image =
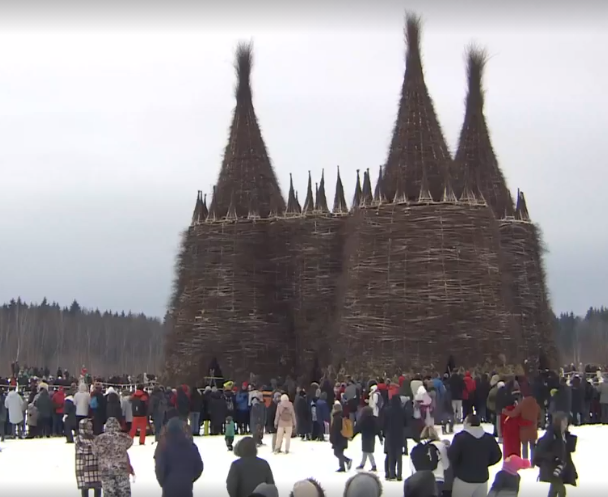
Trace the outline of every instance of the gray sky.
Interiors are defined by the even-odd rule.
[[[3,0],[0,9],[0,302],[17,296],[38,302],[44,296],[68,305],[74,297],[84,306],[162,315],[169,295],[180,231],[188,225],[198,189],[209,192],[218,172],[234,102],[233,54],[237,41],[253,39],[256,59],[253,75],[254,103],[268,149],[284,192],[291,172],[302,199],[309,168],[317,179],[324,167],[332,199],[336,165],[340,165],[348,198],[352,197],[356,169],[372,168],[374,176],[386,157],[404,71],[403,8],[412,8],[424,16],[422,47],[427,83],[449,144],[454,152],[464,113],[465,83],[464,50],[474,40],[492,55],[486,71],[486,112],[495,149],[511,190],[524,190],[532,218],[541,226],[550,253],[545,257],[552,301],[556,313],[608,304],[608,253],[606,133],[608,129],[608,70],[604,60],[608,39],[608,11],[600,2],[578,2],[575,11],[539,1],[534,9],[511,2],[500,10],[479,1],[459,1],[457,10],[445,3],[386,1],[381,8],[358,2],[336,0],[331,10],[314,2],[223,3],[224,7],[193,7],[194,2],[171,2],[171,11],[154,1],[141,12],[129,3],[103,2],[103,10],[92,11],[45,3],[30,11]]]

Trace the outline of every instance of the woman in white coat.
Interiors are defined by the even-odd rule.
[[[18,436],[21,438],[23,435],[24,407],[24,401],[17,391],[15,387],[11,387],[11,389],[5,400],[5,406],[8,411],[8,418],[11,425],[12,436]]]

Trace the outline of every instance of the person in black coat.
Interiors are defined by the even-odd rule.
[[[355,426],[354,430],[353,439],[357,434],[361,434],[362,454],[362,459],[361,464],[356,468],[359,470],[363,470],[368,457],[372,466],[371,471],[377,471],[376,463],[374,458],[375,444],[375,438],[378,437],[381,443],[383,441],[378,424],[378,420],[373,414],[373,409],[366,405],[361,411],[360,416]]]
[[[344,472],[352,467],[352,460],[345,456],[344,452],[348,446],[348,440],[342,435],[343,419],[343,414],[342,405],[336,400],[332,412],[332,419],[330,425],[330,442],[334,451],[334,455],[339,461],[339,467],[338,472]]]
[[[200,436],[201,415],[201,411],[203,410],[203,398],[201,394],[197,388],[194,386],[189,390],[191,391],[189,420],[193,436]]]
[[[539,481],[550,483],[548,497],[566,497],[566,485],[576,486],[578,476],[576,468],[572,460],[572,454],[576,451],[577,437],[568,431],[569,417],[568,413],[558,412],[553,415],[551,424],[544,435],[538,442],[533,455],[533,465],[539,467]]]
[[[234,454],[240,458],[232,462],[226,481],[226,485],[229,497],[249,497],[258,486],[263,483],[270,484],[274,484],[274,480],[272,471],[267,461],[258,457],[256,444],[252,437],[247,436],[241,439],[234,448]]]
[[[213,386],[210,398],[209,407],[209,411],[211,430],[210,428],[211,435],[218,435],[222,433],[227,411],[226,404],[221,392]]]
[[[584,386],[579,376],[574,376],[571,382],[571,408],[572,418],[575,425],[582,425],[585,419],[584,410],[584,397],[585,395]]]
[[[463,393],[465,389],[465,385],[463,377],[459,373],[453,372],[450,377],[449,383],[452,396],[453,410],[455,418],[456,423],[462,422],[462,415]]]
[[[296,416],[296,421],[297,433],[302,440],[310,440],[312,431],[312,422],[310,408],[307,399],[306,391],[302,388],[296,396],[294,404],[294,409]]]
[[[78,423],[76,415],[76,409],[72,395],[68,395],[64,401],[64,414],[63,418],[64,424],[64,431],[66,439],[66,443],[74,443],[74,432],[77,431],[77,427]]]
[[[394,395],[390,400],[384,415],[384,440],[386,457],[385,462],[385,471],[387,480],[395,480],[402,481],[402,475],[403,463],[402,459],[405,443],[405,431],[407,420],[405,411],[401,399],[398,395]]]
[[[452,443],[448,449],[448,457],[453,470],[454,478],[452,494],[456,496],[463,495],[487,495],[488,489],[489,472],[488,468],[498,463],[502,458],[502,452],[495,438],[484,430],[479,419],[476,415],[472,414],[466,418],[463,430],[454,436]]]
[[[122,425],[124,420],[122,412],[121,399],[113,388],[109,387],[106,392],[106,414],[107,418],[113,417],[117,419]]]
[[[162,489],[162,497],[193,497],[193,483],[198,480],[203,471],[204,465],[198,449],[194,443],[187,435],[189,427],[177,416],[168,422],[155,452],[155,471],[157,480]]]

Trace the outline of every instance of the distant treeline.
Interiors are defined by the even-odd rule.
[[[29,304],[17,299],[0,307],[0,375],[10,375],[12,362],[18,361],[21,366],[48,367],[53,373],[59,366],[77,375],[84,364],[92,375],[112,375],[150,373],[160,374],[163,362],[164,340],[167,324],[161,320],[140,314],[111,313],[84,309],[75,301],[68,307],[62,307],[56,303],[48,303],[45,298],[41,304]],[[554,320],[559,351],[564,364],[576,363],[608,365],[608,308],[589,309],[584,317],[567,314],[562,314]]]
[[[12,362],[18,361],[21,366],[49,368],[53,375],[58,367],[65,368],[77,376],[83,365],[94,375],[138,374],[145,372],[155,373],[161,369],[164,345],[165,325],[161,320],[140,314],[111,313],[84,309],[75,301],[68,307],[62,307],[56,303],[50,303],[45,299],[39,304],[29,304],[17,299],[0,307],[0,376],[10,375]]]
[[[574,315],[573,313],[563,314],[555,318],[556,336],[563,363],[568,364],[573,363],[577,365],[581,363],[585,364],[608,365],[608,308],[602,307],[598,309],[591,307],[583,317]]]

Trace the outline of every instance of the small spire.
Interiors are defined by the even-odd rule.
[[[319,198],[318,197],[319,191],[319,186],[317,182],[315,182],[315,199]],[[315,201],[314,209],[316,212],[317,205]]]
[[[208,214],[208,210],[207,203],[206,199],[208,195],[204,194],[203,197],[201,213],[199,217],[200,221],[201,222],[202,222],[207,219]]]
[[[525,198],[524,193],[518,189],[518,195],[515,216],[517,219],[528,222],[530,221],[530,218]]]
[[[328,213],[329,209],[327,203],[325,188],[324,175],[324,170],[322,170],[322,174],[318,189],[317,190],[315,210],[321,213]]]
[[[302,212],[302,208],[300,202],[299,204],[298,193],[296,190],[295,194],[296,206],[298,214],[301,214]]]
[[[447,172],[446,170],[444,189],[442,201],[448,203],[457,203],[457,198],[455,194],[452,185],[449,170]]]
[[[230,202],[227,213],[226,214],[226,220],[235,221],[237,220],[237,215],[234,200],[234,193],[232,193]]]
[[[362,190],[362,205],[367,206],[371,205],[373,201],[373,197],[369,167],[364,173],[363,183]]]
[[[375,188],[373,201],[375,205],[386,202],[386,197],[384,196],[383,187],[382,182],[383,184],[383,167],[382,164],[379,168],[379,171],[377,181]]]
[[[403,177],[399,176],[397,177],[395,193],[393,200],[393,204],[403,204],[407,203],[407,198],[403,184],[402,178]]]
[[[459,200],[462,202],[470,204],[477,204],[477,199],[471,187],[471,183],[470,172],[469,168],[467,166],[464,173],[464,185],[462,193]]]
[[[335,193],[333,209],[333,214],[344,214],[348,213],[348,209],[346,204],[343,185],[341,180],[339,166],[337,168],[337,176]]]
[[[353,198],[352,207],[351,205],[352,210],[358,209],[361,205],[362,199],[362,192],[360,178],[360,172],[358,168],[356,171],[357,178],[356,176],[356,181],[355,190]]]
[[[425,169],[423,169],[423,173],[422,178],[420,191],[418,199],[418,203],[429,203],[433,201],[431,194],[429,189],[428,180]]]
[[[194,225],[200,223],[201,219],[202,209],[202,191],[199,190],[197,194],[197,198],[195,204],[195,206],[192,217],[191,225]]]
[[[209,222],[214,222],[217,220],[216,207],[217,203],[216,190],[216,186],[214,185],[212,190],[213,192],[213,196],[206,221]]]
[[[255,200],[254,194],[252,191],[249,196],[249,202],[247,219],[251,220],[255,220],[260,219],[260,216],[259,211],[257,207],[257,203]]]
[[[290,172],[290,184],[288,196],[288,200],[285,212],[285,216],[294,216],[298,214],[297,202],[293,185],[293,180]]]
[[[311,213],[314,209],[314,203],[311,174],[309,170],[308,179],[307,194],[302,210],[303,214],[307,214]]]

